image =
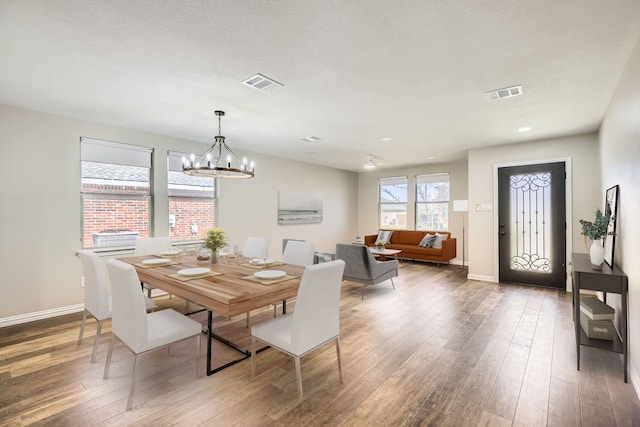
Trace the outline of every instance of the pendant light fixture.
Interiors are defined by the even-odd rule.
[[[242,162],[226,144],[225,137],[221,135],[221,117],[225,115],[224,111],[215,110],[215,114],[218,118],[219,130],[213,144],[205,153],[200,156],[191,154],[189,158],[183,156],[182,163],[182,169],[183,173],[193,176],[217,178],[253,178],[255,175],[253,160],[248,166],[245,158]]]

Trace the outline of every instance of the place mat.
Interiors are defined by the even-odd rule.
[[[266,266],[261,264],[242,263],[240,265],[248,267],[255,269],[261,269],[270,268],[275,266],[286,265],[286,263],[278,261],[274,261],[273,263],[266,264]]]
[[[284,276],[279,278],[273,279],[261,279],[253,275],[247,276],[242,277],[242,279],[250,281],[264,285],[269,285],[297,278],[298,276],[294,275],[290,275],[288,274]]]
[[[196,276],[183,276],[176,273],[166,275],[169,277],[182,281],[187,281],[197,279],[206,278],[206,277],[222,275],[223,273],[212,271]]]
[[[137,263],[133,264],[134,266],[145,269],[147,268],[162,267],[170,265],[179,264],[181,263],[177,261],[175,261],[167,260],[167,262],[162,264],[156,264],[148,265],[150,264]]]
[[[169,258],[167,259],[181,257],[185,254],[179,252],[178,253],[172,254],[163,254],[159,253],[157,254],[153,254],[153,256],[161,258]]]

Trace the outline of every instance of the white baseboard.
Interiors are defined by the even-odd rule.
[[[629,361],[629,382],[630,380],[638,397],[639,399],[640,397],[640,378],[636,369],[631,361]],[[622,354],[621,356],[621,362],[623,359]]]
[[[475,280],[482,281],[498,283],[498,281],[495,277],[491,276],[480,275],[472,274],[468,274],[467,278],[471,280]]]
[[[84,311],[84,304],[77,304],[70,306],[62,307],[36,312],[28,313],[10,317],[0,318],[0,328],[25,323],[50,318],[73,313]]]

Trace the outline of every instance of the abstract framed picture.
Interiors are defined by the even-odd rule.
[[[605,234],[604,247],[605,250],[604,259],[609,267],[613,268],[614,262],[615,240],[618,205],[618,185],[614,185],[605,192],[605,205],[604,212],[605,216],[611,217],[614,219],[609,222],[606,236]]]
[[[322,223],[323,217],[323,204],[321,194],[316,193],[298,192],[280,191],[278,205],[278,225],[306,224],[311,224]]]

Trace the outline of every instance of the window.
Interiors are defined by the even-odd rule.
[[[182,173],[182,157],[189,154],[174,152],[168,152],[168,176],[169,232],[172,241],[181,241],[199,239],[203,238],[206,231],[214,226],[215,186],[216,180],[208,177],[194,177]]]
[[[408,195],[407,176],[402,177],[379,178],[379,224],[380,228],[398,229],[407,229],[407,199]]]
[[[450,179],[449,174],[438,174],[420,175],[416,176],[416,230],[440,230],[445,231],[449,229],[449,209],[450,187]]]
[[[149,228],[151,195],[150,177],[152,149],[143,147],[109,142],[86,138],[81,138],[81,188],[82,210],[82,248],[109,247],[133,247],[137,237],[147,237]]]

